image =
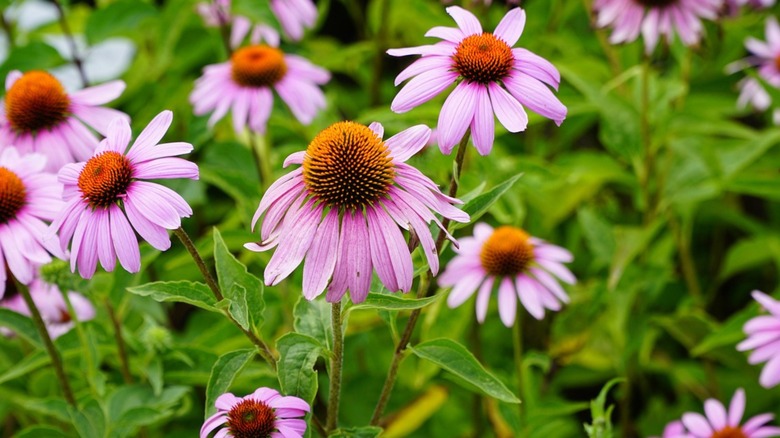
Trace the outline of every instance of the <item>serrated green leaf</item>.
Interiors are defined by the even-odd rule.
[[[182,302],[193,305],[206,310],[217,312],[216,306],[217,302],[211,291],[205,284],[196,282],[184,281],[171,281],[169,282],[154,282],[127,288],[129,292],[142,296],[148,296],[159,302]]]
[[[214,403],[219,396],[227,391],[237,375],[255,355],[256,351],[252,349],[243,349],[229,352],[219,357],[212,368],[206,390],[205,418],[207,418],[215,413],[216,409]]]
[[[523,174],[519,174],[510,178],[506,181],[496,186],[492,189],[475,197],[466,203],[461,209],[471,217],[469,223],[473,223],[483,215],[502,196],[509,190]],[[453,223],[452,228],[457,229],[466,226],[466,223]]]
[[[461,378],[487,395],[509,403],[520,403],[519,399],[496,377],[485,369],[469,351],[462,345],[450,339],[440,338],[419,344],[411,349],[413,353],[419,357],[430,361]]]
[[[244,329],[249,329],[250,325],[257,330],[262,324],[264,319],[263,314],[265,307],[263,296],[264,286],[261,280],[248,272],[247,268],[230,253],[219,231],[214,227],[213,232],[215,266],[218,278],[219,285],[225,297],[231,300],[231,304],[228,310]]]
[[[311,405],[316,394],[318,385],[317,378],[317,373],[313,368],[316,361],[322,350],[320,343],[312,337],[298,333],[288,333],[277,340],[277,348],[281,354],[278,364],[278,377],[283,394],[295,396],[303,399]]]

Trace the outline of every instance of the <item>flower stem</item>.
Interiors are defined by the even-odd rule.
[[[652,145],[651,127],[649,117],[650,106],[649,89],[650,63],[646,56],[642,64],[641,85],[641,97],[640,120],[641,136],[644,154],[644,158],[642,161],[643,166],[639,173],[640,186],[642,193],[644,208],[644,221],[645,225],[649,224],[654,214],[653,197],[651,191],[650,182],[654,167],[654,153]]]
[[[26,286],[18,283],[18,288],[30,312],[32,320],[40,336],[49,355],[65,399],[69,404],[75,407],[77,406],[73,393],[67,378],[62,360],[52,341],[41,315]]]
[[[341,301],[332,303],[332,325],[334,345],[333,350],[333,354],[331,358],[329,395],[327,416],[325,430],[330,432],[337,428],[342,378],[343,352],[343,336],[341,312]]]
[[[263,188],[267,188],[272,184],[273,178],[273,172],[271,166],[269,145],[270,136],[258,139],[256,134],[250,131],[249,138],[250,145],[258,172],[259,179]]]
[[[389,400],[397,375],[399,365],[404,356],[422,309],[414,309],[411,313],[400,340],[397,345],[378,401],[369,424],[377,426]],[[448,196],[456,197],[459,186],[459,182],[467,147],[470,137],[470,128],[465,134],[459,145],[455,160],[455,169],[449,187]],[[433,279],[433,274],[429,269],[427,274],[419,280],[417,296],[422,298],[430,296],[436,289],[436,283]],[[443,246],[446,236],[445,232],[451,220],[443,217],[442,224],[444,230],[440,230],[436,242],[437,255]]]
[[[174,230],[174,233],[184,245],[194,260],[209,287],[218,301],[222,301],[224,297],[218,284],[208,269],[194,244],[187,233],[180,227]],[[252,331],[244,328],[227,312],[224,312],[227,317],[258,349],[259,353],[271,366],[275,371],[277,365],[275,356],[267,344]]]
[[[79,56],[77,46],[74,38],[71,32],[65,16],[64,10],[59,0],[55,0],[54,4],[57,9],[59,17],[59,22],[62,29],[70,46],[74,64],[77,68],[81,80],[84,87],[87,87],[89,84],[81,57]]]
[[[57,287],[61,294],[76,331],[82,348],[84,351],[84,358],[86,362],[86,372],[91,389],[95,395],[97,395],[97,391],[93,384],[96,380],[95,375],[95,370],[96,368],[94,364],[95,359],[93,355],[83,326],[71,302],[68,292]]]
[[[105,299],[105,306],[111,320],[114,332],[115,339],[117,346],[120,365],[120,369],[123,379],[126,384],[133,384],[133,379],[130,370],[126,346],[122,335],[120,322],[115,309],[109,299]]]
[[[515,322],[515,326],[513,332],[514,361],[515,363],[518,381],[518,393],[521,398],[523,397],[524,381],[523,350],[523,330],[522,326],[523,320],[523,312],[517,312],[517,318]],[[525,421],[525,410],[522,404],[518,404],[521,420]]]

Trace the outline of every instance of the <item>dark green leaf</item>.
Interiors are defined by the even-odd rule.
[[[30,318],[28,317],[4,308],[0,308],[0,327],[6,327],[12,330],[18,335],[22,337],[29,342],[39,348],[43,348],[42,341],[34,324]]]
[[[464,205],[462,209],[465,212],[470,216],[470,223],[474,223],[478,219],[504,194],[509,190],[522,175],[521,173],[512,177],[490,190],[475,197]],[[457,229],[467,225],[468,224],[457,223],[453,223],[453,229]]]
[[[240,350],[232,351],[220,356],[212,368],[206,390],[205,419],[217,412],[214,404],[217,398],[228,390],[233,381],[238,374],[255,355],[256,351],[251,349]]]
[[[310,301],[301,296],[295,306],[294,311],[294,327],[295,331],[312,337],[320,342],[329,352],[332,348],[333,342],[331,324],[332,326],[331,305],[323,300],[316,300]]]
[[[403,298],[404,295],[396,294],[369,293],[369,294],[364,302],[351,306],[348,310],[368,309],[391,310],[399,311],[400,310],[410,310],[423,308],[435,302],[442,296],[441,294],[419,299],[409,298]]]
[[[278,376],[281,389],[284,394],[300,397],[308,403],[312,403],[316,394],[318,385],[316,372],[313,367],[322,349],[320,343],[312,337],[298,333],[288,333],[277,340],[277,348],[281,354],[278,364]]]
[[[332,432],[327,436],[330,438],[376,438],[382,433],[383,429],[375,426],[364,426],[362,427],[341,428]]]

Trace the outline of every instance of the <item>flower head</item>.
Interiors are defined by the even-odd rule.
[[[735,393],[731,401],[728,411],[720,401],[713,399],[706,400],[704,406],[706,417],[698,413],[687,413],[683,415],[682,421],[688,433],[684,436],[691,438],[752,438],[780,436],[780,428],[764,425],[775,417],[771,414],[763,414],[755,416],[741,425],[741,421],[744,413],[746,402],[744,390],[740,388]]]
[[[753,38],[748,38],[745,44],[752,56],[732,64],[738,66],[729,70],[735,71],[750,66],[758,66],[758,75],[769,85],[776,88],[780,88],[780,25],[775,17],[770,17],[766,22],[766,42]],[[740,92],[737,102],[738,108],[744,108],[749,105],[759,111],[765,111],[772,105],[771,95],[764,89],[764,85],[756,78],[748,77],[739,82]],[[774,116],[776,124],[780,124],[780,109],[776,109]]]
[[[596,25],[600,27],[613,26],[613,31],[610,37],[610,42],[614,44],[630,42],[636,40],[641,32],[644,39],[646,53],[653,52],[662,34],[666,36],[670,42],[676,33],[685,45],[690,46],[697,44],[703,31],[702,19],[715,20],[718,15],[724,0],[595,0],[594,9],[597,15]]]
[[[252,223],[253,228],[262,215],[261,242],[244,245],[250,250],[263,251],[279,245],[265,269],[265,284],[275,285],[288,276],[306,257],[303,273],[303,294],[310,300],[322,293],[332,277],[327,295],[327,301],[339,301],[349,288],[352,302],[361,302],[366,298],[374,269],[389,291],[410,291],[413,273],[411,255],[401,229],[413,231],[419,240],[433,272],[438,272],[438,256],[429,226],[432,221],[446,232],[433,213],[461,222],[469,220],[467,215],[451,205],[461,202],[444,195],[433,182],[405,161],[425,146],[431,130],[423,125],[415,126],[383,141],[383,127],[377,123],[366,126],[352,122],[339,122],[325,129],[314,138],[305,151],[295,153],[287,158],[284,165],[297,164],[303,165],[276,181],[263,196]]]
[[[164,111],[154,118],[125,153],[131,138],[130,126],[125,119],[116,119],[108,129],[107,138],[102,141],[91,158],[85,162],[67,165],[59,173],[59,181],[64,184],[64,198],[66,205],[51,225],[50,234],[58,232],[63,248],[71,241],[71,271],[77,267],[82,278],[91,278],[96,269],[97,260],[108,271],[113,271],[117,259],[128,272],[137,272],[140,268],[140,251],[134,230],[155,248],[166,251],[171,245],[166,229],[178,229],[182,217],[190,217],[192,210],[184,199],[172,190],[159,184],[143,181],[149,179],[198,178],[198,168],[194,163],[175,157],[192,151],[192,144],[182,142],[158,144],[171,124],[172,112]]]
[[[240,45],[251,29],[253,39],[262,38],[275,46],[279,44],[279,35],[275,30],[262,24],[257,24],[253,27],[251,22],[247,17],[231,14],[231,0],[213,0],[208,2],[198,3],[196,7],[206,26],[215,27],[230,26],[230,47],[234,49]]]
[[[34,279],[29,286],[29,292],[44,321],[50,336],[54,339],[70,331],[75,326],[74,315],[70,314],[62,293],[56,285],[47,283],[40,279]],[[82,295],[75,292],[69,291],[68,296],[75,312],[75,319],[79,321],[87,321],[95,318],[95,309],[91,302]],[[16,294],[0,302],[0,306],[30,317],[30,310],[20,294]]]
[[[508,328],[514,324],[518,298],[529,313],[537,319],[543,319],[545,308],[555,311],[560,310],[561,302],[567,303],[569,299],[558,281],[572,284],[576,282],[574,275],[562,264],[574,260],[569,251],[529,235],[521,229],[509,226],[502,226],[495,229],[484,223],[477,223],[474,228],[474,236],[460,239],[460,248],[456,249],[457,255],[451,260],[438,280],[440,286],[453,286],[447,304],[453,308],[462,304],[479,289],[476,305],[477,318],[480,323],[485,319],[489,301],[494,285],[498,282],[498,309],[501,320]]]
[[[297,397],[289,396],[281,396],[277,390],[263,387],[258,389],[253,393],[244,397],[237,397],[230,393],[223,394],[214,401],[218,412],[207,419],[200,430],[200,438],[208,438],[211,432],[224,424],[225,428],[216,433],[215,437],[256,438],[301,438],[306,430],[306,423],[303,418],[310,410],[310,406],[303,400]]]
[[[34,278],[36,267],[52,260],[50,254],[63,259],[66,253],[54,242],[45,242],[42,237],[49,221],[53,220],[62,205],[61,197],[62,185],[58,183],[55,175],[43,171],[47,159],[41,154],[30,154],[21,156],[15,148],[8,147],[0,151],[0,299],[4,293],[7,276],[6,265],[17,281],[28,285]]]
[[[512,48],[522,34],[525,23],[525,12],[519,8],[512,9],[505,15],[493,33],[483,32],[481,24],[473,14],[457,6],[446,8],[459,27],[434,27],[425,35],[445,40],[432,45],[388,50],[391,56],[423,55],[399,74],[395,81],[396,86],[407,79],[412,78],[400,91],[391,104],[391,109],[398,113],[406,112],[438,95],[454,83],[460,81],[443,104],[438,121],[439,148],[448,155],[471,127],[474,145],[481,155],[488,155],[494,141],[494,114],[509,132],[525,131],[529,121],[523,105],[561,125],[568,111],[547,86],[557,89],[561,75],[550,62],[523,48]]]
[[[67,93],[60,81],[47,72],[34,70],[23,74],[18,71],[11,71],[6,78],[6,94],[3,105],[0,105],[0,145],[14,145],[22,154],[35,152],[47,156],[46,170],[56,172],[64,165],[88,158],[98,145],[98,140],[88,128],[89,126],[102,135],[106,135],[108,126],[113,119],[119,117],[130,120],[123,112],[99,106],[118,98],[126,86],[123,81],[114,81],[71,93]]]
[[[292,40],[297,41],[302,38],[306,28],[311,28],[315,25],[317,18],[317,8],[311,0],[270,0],[270,6],[272,11],[281,25],[286,36]]]
[[[320,109],[325,108],[325,96],[317,85],[325,84],[330,78],[329,72],[312,64],[306,59],[296,55],[286,54],[277,47],[278,39],[274,40],[263,32],[252,32],[253,45],[238,49],[233,53],[229,62],[207,66],[204,70],[204,75],[196,81],[195,89],[190,96],[190,101],[194,106],[194,114],[201,115],[212,112],[208,126],[212,126],[231,110],[234,130],[239,133],[248,125],[252,131],[264,133],[273,105],[273,97],[272,90],[275,90],[301,123],[309,124]],[[268,44],[259,44],[262,35]]]
[[[768,389],[780,383],[780,302],[759,291],[753,291],[752,297],[771,314],[758,316],[745,323],[743,330],[749,337],[737,346],[737,350],[742,351],[753,350],[748,360],[752,364],[767,362],[762,371],[760,378],[760,384]]]

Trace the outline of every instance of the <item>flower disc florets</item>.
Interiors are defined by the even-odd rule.
[[[641,5],[650,8],[659,8],[666,7],[678,2],[680,0],[634,0]]]
[[[524,271],[533,259],[533,246],[530,241],[530,236],[522,230],[509,226],[503,226],[495,229],[492,235],[486,240],[480,253],[480,260],[483,267],[488,274],[496,276],[514,276]]]
[[[471,35],[465,38],[459,43],[453,56],[455,70],[468,81],[483,84],[499,81],[509,74],[514,64],[514,57],[510,45],[489,32],[476,35]]]
[[[746,434],[745,434],[740,427],[726,426],[725,428],[718,430],[713,433],[712,438],[748,438]]]
[[[248,87],[270,87],[282,79],[287,72],[287,66],[285,61],[283,52],[276,48],[264,45],[256,45],[239,49],[231,56],[232,74],[233,80],[240,85]]]
[[[43,71],[29,71],[16,81],[7,92],[5,100],[6,116],[12,128],[18,132],[35,132],[41,129],[53,127],[67,118],[70,104],[70,100],[61,83],[52,75]]]
[[[78,186],[82,194],[82,198],[87,201],[92,208],[107,208],[117,201],[120,196],[125,194],[131,182],[132,174],[132,168],[128,159],[123,155],[114,151],[107,151],[94,156],[85,165],[78,178]]]
[[[4,224],[15,217],[18,211],[24,206],[26,199],[26,189],[21,179],[15,173],[4,167],[0,167],[0,224]]]
[[[238,438],[268,438],[275,429],[275,417],[274,410],[265,403],[257,400],[247,398],[235,405],[228,413],[228,426],[233,437]]]
[[[393,162],[388,149],[382,140],[369,127],[353,122],[339,122],[320,132],[312,141],[308,147],[303,162],[303,177],[307,188],[316,199],[330,206],[352,210],[371,205],[386,194],[394,181],[395,174]]]

